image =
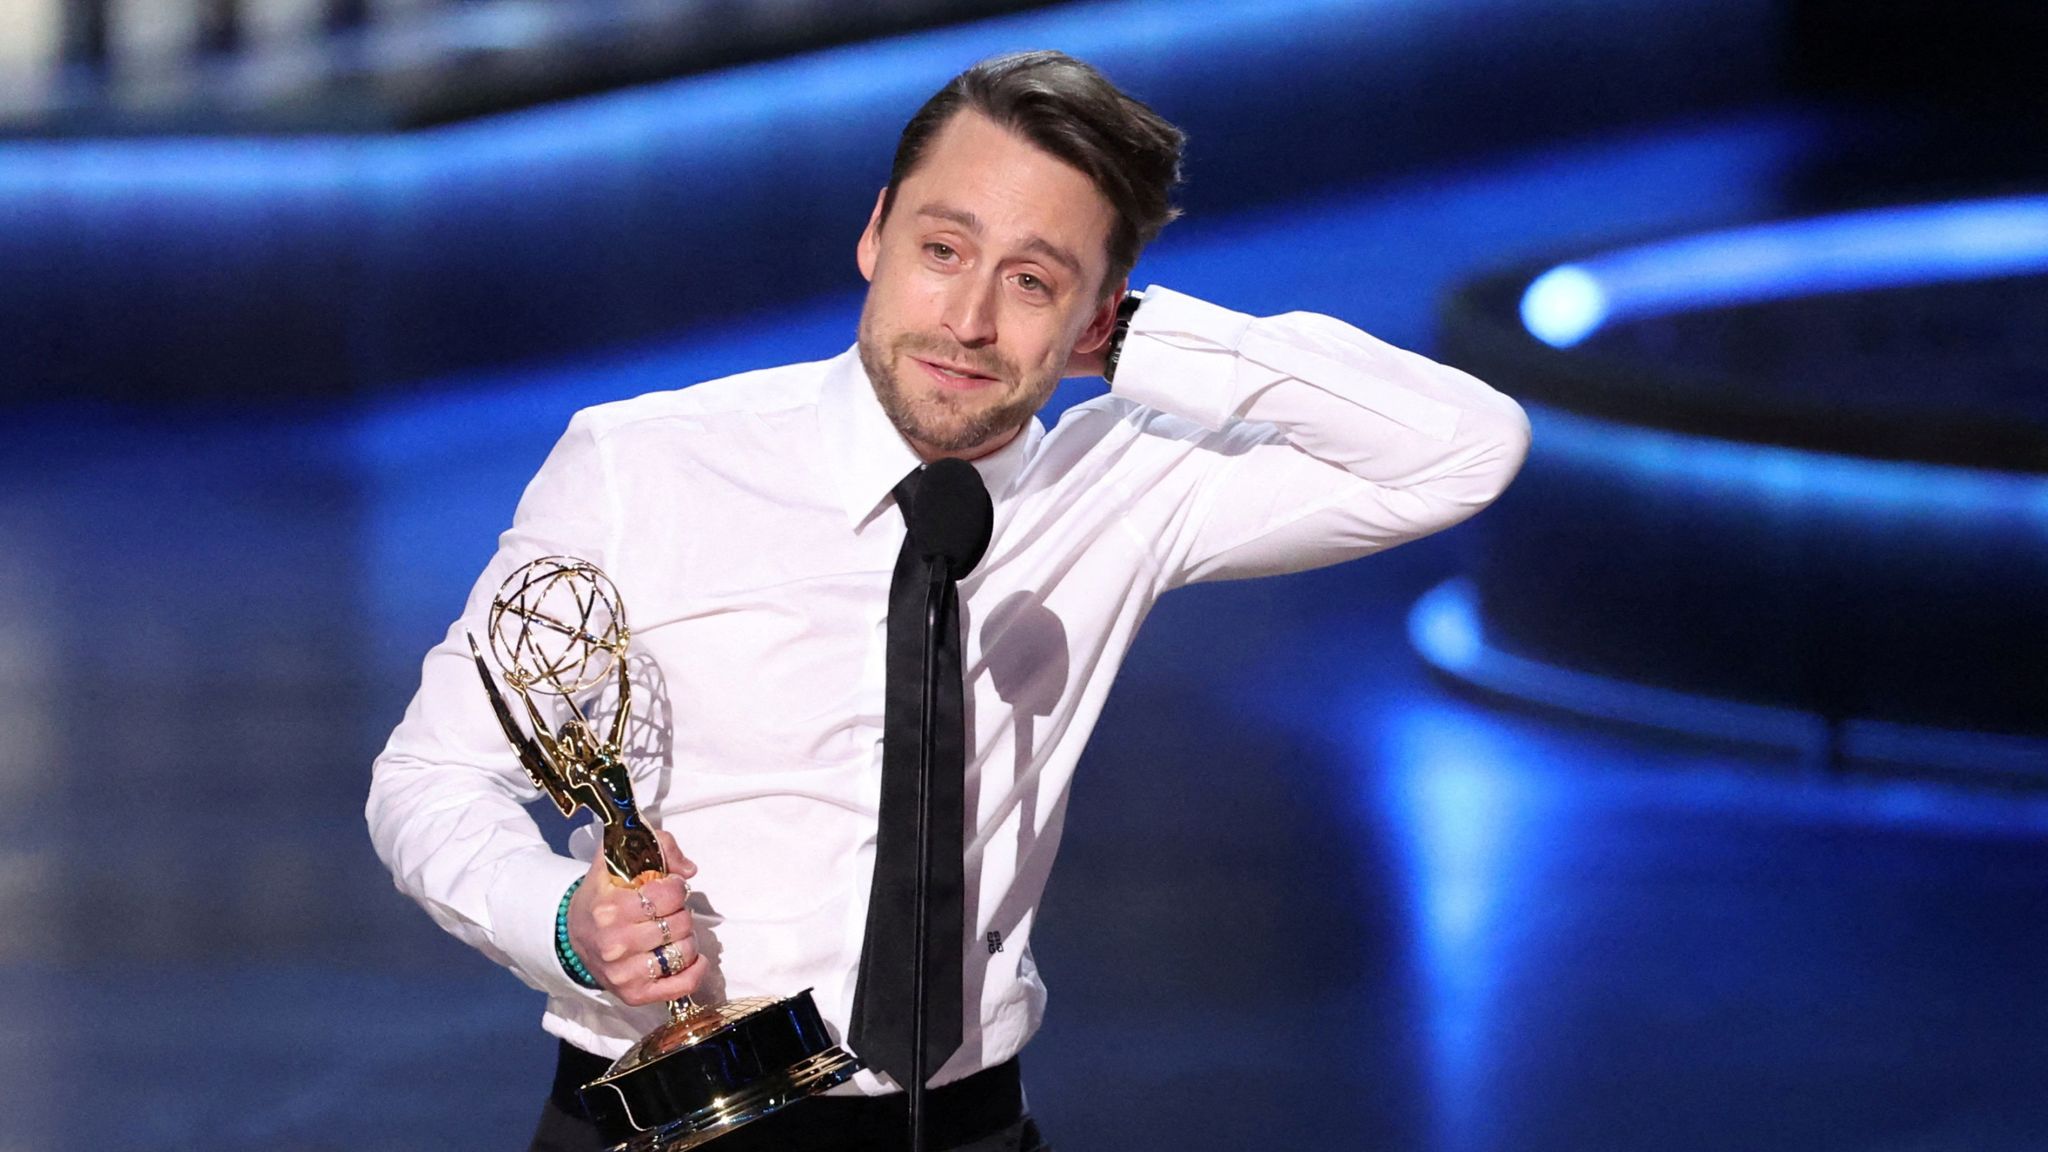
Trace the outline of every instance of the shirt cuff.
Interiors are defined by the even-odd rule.
[[[581,986],[563,969],[555,952],[555,920],[562,896],[572,882],[589,872],[586,864],[544,849],[516,855],[502,864],[490,891],[489,906],[495,944],[512,960],[516,972],[528,984],[552,997],[602,999],[606,994]]]
[[[1243,399],[1238,395],[1237,350],[1254,317],[1155,285],[1148,287],[1127,333],[1111,391],[1114,395],[1193,421],[1211,430],[1221,430],[1234,416]]]

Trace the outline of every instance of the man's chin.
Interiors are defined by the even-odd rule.
[[[898,426],[899,433],[923,454],[957,455],[972,458],[994,451],[1015,435],[1017,428],[992,429],[984,427],[935,427],[925,423],[910,427]]]

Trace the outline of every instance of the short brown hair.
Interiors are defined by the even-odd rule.
[[[1130,272],[1139,254],[1180,211],[1169,200],[1179,182],[1184,133],[1141,102],[1119,90],[1093,66],[1060,52],[1040,49],[987,59],[962,72],[925,102],[907,124],[899,140],[882,206],[885,220],[902,182],[915,171],[933,137],[958,111],[971,108],[1084,173],[1111,204],[1117,216],[1109,241],[1109,270],[1102,289],[1106,294]]]

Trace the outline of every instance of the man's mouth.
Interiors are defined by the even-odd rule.
[[[958,387],[974,386],[994,381],[994,377],[968,368],[943,362],[912,357],[926,372],[943,385]]]

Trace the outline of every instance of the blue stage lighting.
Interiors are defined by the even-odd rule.
[[[1521,301],[1522,321],[1532,335],[1558,349],[1576,345],[1610,322],[1819,294],[2048,272],[2048,195],[1881,209],[1738,228],[1623,249],[1554,268],[1531,283]]]
[[[1606,294],[1597,277],[1579,265],[1567,264],[1552,269],[1536,279],[1525,292],[1521,305],[1521,317],[1529,331],[1552,346],[1563,348],[1575,345],[1600,327],[1609,313]]]

